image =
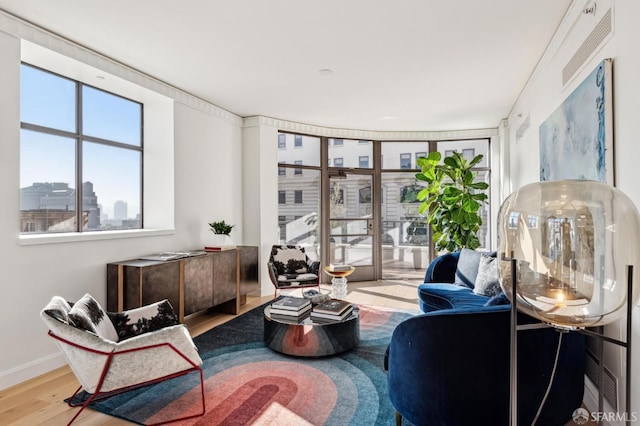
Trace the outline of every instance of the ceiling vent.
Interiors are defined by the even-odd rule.
[[[562,79],[563,85],[567,84],[573,76],[580,68],[590,56],[602,43],[611,33],[612,29],[612,11],[610,8],[603,16],[599,22],[592,31],[567,64],[562,71]]]

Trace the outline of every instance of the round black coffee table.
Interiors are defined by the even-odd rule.
[[[356,347],[359,343],[360,338],[359,331],[359,308],[354,305],[352,314],[348,317],[341,321],[326,323],[315,322],[307,317],[299,322],[272,318],[270,314],[270,305],[264,309],[264,340],[266,345],[274,351],[290,355],[304,357],[317,357],[337,354]]]

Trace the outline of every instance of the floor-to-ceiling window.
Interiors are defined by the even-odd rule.
[[[324,199],[328,208],[321,209],[328,218],[328,248],[327,261],[331,263],[346,263],[357,267],[351,280],[372,280],[376,277],[375,266],[376,247],[379,240],[372,223],[376,220],[374,204],[378,199],[373,192],[374,180],[373,142],[368,140],[339,139],[327,138],[326,142],[328,161],[327,160],[328,192]]]
[[[415,176],[417,172],[415,160],[430,151],[430,143],[423,141],[394,141],[381,143],[382,160],[381,165],[381,188],[383,196],[381,209],[382,235],[381,278],[386,279],[409,278],[419,278],[420,274],[424,275],[424,269],[428,263],[430,256],[430,242],[428,228],[423,217],[418,212],[418,207],[420,203],[416,198],[422,183],[416,180]]]
[[[468,159],[482,153],[485,159],[474,168],[478,173],[477,180],[490,182],[489,139],[442,141],[375,141],[329,138],[280,133],[278,142],[279,212],[280,243],[304,244],[320,257],[320,242],[326,241],[325,262],[345,262],[355,265],[360,273],[352,279],[421,279],[430,260],[434,257],[429,226],[418,212],[420,202],[416,197],[423,183],[415,178],[418,169],[416,160],[432,151],[440,151],[444,156],[458,150]],[[479,237],[483,248],[490,248],[490,207],[487,203],[482,209],[483,224]],[[325,194],[321,194],[323,178],[325,182]]]

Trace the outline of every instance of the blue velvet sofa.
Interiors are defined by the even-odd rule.
[[[441,255],[428,266],[423,284],[419,288],[420,307],[424,313],[406,320],[395,328],[388,350],[388,390],[391,401],[397,412],[396,423],[401,424],[403,418],[415,425],[508,425],[510,400],[510,302],[500,293],[492,297],[474,293],[477,270],[469,259],[480,256],[478,252],[464,252]],[[564,425],[571,420],[573,411],[581,405],[584,391],[584,335],[574,332],[562,333],[550,328],[518,331],[518,425],[531,425],[547,390],[561,334],[562,339],[557,368],[551,389],[535,424],[545,426]],[[519,323],[536,322],[533,318],[519,313]]]

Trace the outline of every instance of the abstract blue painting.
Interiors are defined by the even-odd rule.
[[[611,59],[604,59],[589,75],[539,127],[540,149],[540,181],[567,179],[596,180],[614,185],[613,159],[613,123]]]

